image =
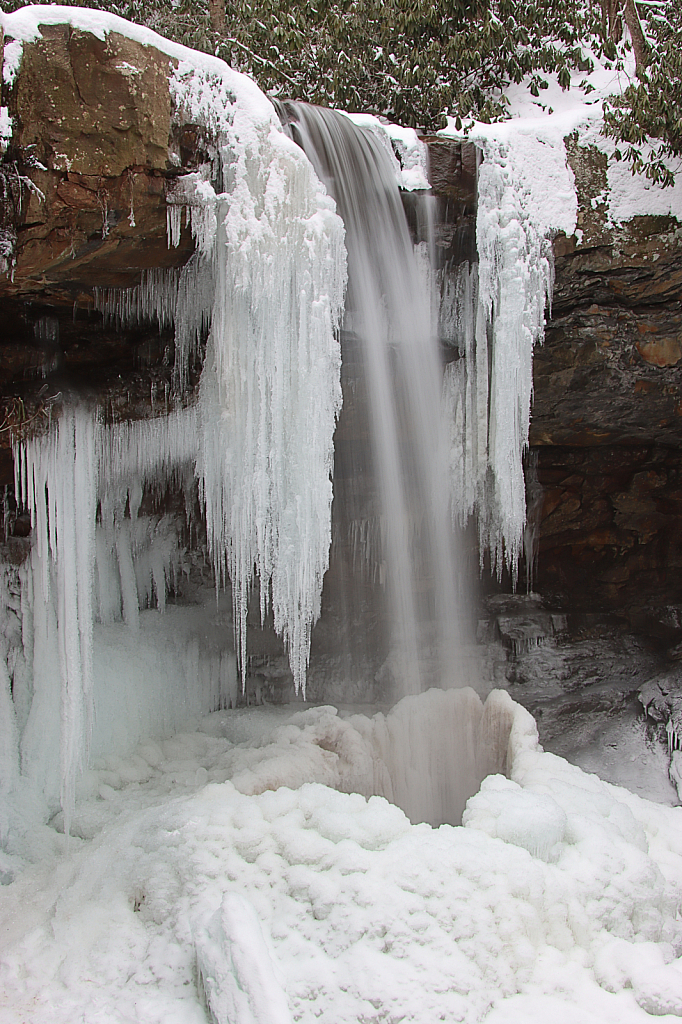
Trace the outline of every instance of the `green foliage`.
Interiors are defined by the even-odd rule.
[[[610,98],[604,105],[605,132],[617,142],[616,158],[628,160],[633,172],[642,172],[658,185],[667,186],[674,184],[674,174],[669,163],[682,156],[682,8],[676,0],[672,2],[651,4],[646,24],[646,30],[652,55],[649,65],[641,80],[630,84],[620,96]]]
[[[546,87],[546,74],[557,73],[563,86],[569,86],[571,69],[590,69],[580,42],[596,28],[582,0],[566,0],[561,6],[494,0],[305,0],[294,7],[286,0],[227,0],[227,37],[212,31],[207,0],[89,0],[88,6],[109,10],[155,29],[172,38],[226,58],[231,65],[252,74],[266,91],[327,105],[379,114],[401,123],[427,129],[442,127],[444,114],[490,120],[505,117],[505,87],[528,77],[534,96]],[[0,8],[7,11],[23,6],[19,1],[0,0]]]
[[[506,88],[525,80],[532,95],[540,97],[548,85],[547,76],[555,75],[564,90],[570,86],[572,72],[591,70],[590,51],[622,67],[623,45],[617,46],[609,37],[603,0],[565,0],[561,4],[507,0],[305,0],[294,6],[287,0],[226,0],[226,33],[218,33],[212,25],[208,0],[88,0],[87,6],[109,10],[185,44],[219,55],[233,66],[252,75],[266,92],[350,110],[369,112],[428,131],[441,127],[446,114],[456,117],[458,126],[468,115],[487,122],[507,116]],[[620,144],[618,156],[663,186],[673,181],[665,159],[682,154],[682,4],[677,0],[640,0],[640,13],[646,13],[645,29],[652,57],[647,75],[605,105],[606,131]],[[20,0],[0,0],[0,10],[11,11],[26,5]],[[656,140],[651,158],[644,147],[646,135]],[[69,6],[86,6],[78,0],[64,0]]]

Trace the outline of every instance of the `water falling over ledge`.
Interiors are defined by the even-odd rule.
[[[343,326],[347,346],[352,339],[363,381],[370,442],[350,450],[347,471],[367,463],[374,478],[365,517],[344,512],[362,568],[378,567],[372,586],[386,595],[388,624],[364,641],[375,648],[364,664],[353,663],[342,685],[392,701],[436,687],[479,685],[467,630],[467,599],[457,529],[473,509],[498,560],[512,558],[523,517],[517,478],[525,436],[522,416],[529,361],[543,299],[541,273],[527,275],[533,330],[518,327],[513,342],[523,353],[523,370],[507,381],[495,372],[495,323],[526,315],[523,297],[497,286],[493,268],[483,289],[477,268],[462,267],[454,300],[460,375],[444,375],[434,313],[433,279],[414,247],[397,184],[398,163],[381,131],[360,127],[341,114],[288,103],[290,130],[309,155],[327,195],[298,145],[281,132],[273,111],[253,131],[223,118],[217,130],[214,163],[179,180],[169,198],[169,245],[176,243],[184,215],[196,239],[196,254],[182,271],[148,275],[134,292],[100,294],[99,305],[113,320],[175,322],[178,392],[201,337],[209,330],[198,398],[179,413],[137,425],[108,428],[87,410],[67,410],[51,430],[17,450],[26,503],[35,518],[34,578],[25,572],[26,674],[21,729],[11,720],[6,728],[17,763],[20,746],[23,773],[49,814],[60,802],[69,819],[78,775],[86,768],[94,721],[99,744],[125,745],[179,727],[184,712],[198,714],[238,703],[234,655],[244,688],[252,654],[246,647],[252,592],[258,590],[260,622],[269,619],[286,646],[294,690],[304,690],[313,626],[321,612],[322,580],[329,564],[332,435],[340,403],[338,333],[345,279],[341,213],[350,274]],[[175,480],[188,496],[198,484],[214,581],[232,586],[233,610],[226,618],[225,649],[186,659],[167,678],[173,712],[164,706],[163,680],[149,674],[149,700],[134,703],[145,724],[122,734],[116,722],[129,711],[130,690],[121,686],[119,702],[95,696],[92,627],[137,635],[150,607],[164,612],[168,581],[183,572],[182,527],[138,516],[145,490]],[[315,699],[339,699],[323,656],[315,672]],[[192,108],[196,84],[185,68],[176,79],[178,102]],[[488,223],[484,252],[507,251]],[[345,597],[346,613],[363,633],[362,610]],[[65,525],[71,508],[79,508],[79,528],[72,537]],[[464,802],[458,796],[457,809],[428,816],[457,821]],[[500,437],[518,460],[495,459]],[[265,666],[270,679],[289,671]],[[56,682],[49,662],[61,665]],[[457,771],[443,766],[444,779]]]
[[[360,127],[343,114],[290,101],[283,107],[292,136],[303,148],[334,200],[345,225],[349,264],[349,281],[344,326],[357,340],[370,426],[369,444],[376,487],[374,517],[379,526],[374,539],[378,549],[371,557],[385,566],[382,581],[389,595],[389,661],[393,698],[420,692],[431,685],[461,685],[468,680],[462,654],[468,642],[461,607],[464,596],[455,533],[452,528],[446,479],[447,459],[446,433],[441,411],[442,369],[438,339],[434,328],[431,283],[418,261],[398,187],[397,162],[387,138]],[[362,452],[350,452],[351,465],[362,463]]]

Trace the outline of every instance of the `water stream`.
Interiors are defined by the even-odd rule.
[[[344,330],[358,340],[368,396],[370,440],[376,485],[376,510],[380,550],[391,613],[389,664],[395,698],[431,687],[463,684],[460,575],[449,507],[446,437],[441,413],[442,363],[433,321],[430,278],[419,264],[397,184],[395,162],[381,138],[338,112],[289,101],[284,108],[292,137],[301,145],[336,203],[346,228],[349,274]]]

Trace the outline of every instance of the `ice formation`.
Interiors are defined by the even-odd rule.
[[[160,327],[176,326],[176,390],[182,396],[194,356],[207,343],[198,405],[147,422],[107,427],[87,409],[67,409],[44,436],[32,438],[16,447],[17,486],[32,517],[36,540],[24,581],[28,604],[25,641],[30,712],[21,733],[22,777],[51,813],[58,798],[69,821],[77,777],[84,770],[93,729],[93,711],[117,735],[115,706],[103,692],[93,700],[93,633],[123,620],[132,634],[139,633],[141,612],[148,607],[165,608],[167,590],[182,564],[182,544],[172,520],[140,514],[144,489],[198,478],[216,580],[232,584],[237,649],[246,672],[246,604],[255,576],[259,579],[262,616],[273,608],[275,628],[284,637],[297,690],[304,688],[312,625],[319,614],[322,579],[329,562],[333,433],[341,401],[338,329],[347,277],[343,226],[305,156],[283,132],[273,107],[253,83],[219,61],[175,45],[109,15],[69,8],[71,22],[102,37],[109,31],[124,31],[163,48],[174,60],[170,88],[176,117],[204,130],[212,162],[175,180],[168,192],[168,242],[177,246],[184,218],[195,240],[195,254],[182,270],[148,270],[136,289],[97,292],[96,305],[115,322],[156,321]],[[205,690],[194,707],[199,713],[234,702],[231,655],[201,653],[214,675],[197,670]],[[3,20],[13,67],[20,62],[22,42],[38,35],[40,25],[64,19],[66,13],[48,7],[21,11]],[[146,701],[136,700],[140,728],[163,733],[177,723],[160,698],[152,672]],[[193,699],[181,692],[192,662],[185,657],[167,681],[167,698],[187,713]],[[51,324],[39,322],[37,339],[49,343]],[[111,674],[99,663],[98,684]]]
[[[415,714],[431,727],[420,732],[423,764],[432,756],[429,745],[449,733],[446,708],[458,695],[426,693],[376,719],[342,718],[332,709],[253,709],[209,716],[199,731],[156,742],[144,741],[129,758],[107,758],[90,774],[91,796],[80,801],[74,821],[78,847],[65,854],[55,833],[45,829],[42,874],[31,870],[3,890],[0,921],[4,942],[0,979],[8,1021],[26,1017],[36,1024],[69,1024],[76,1019],[198,1023],[206,1019],[196,968],[203,976],[204,997],[218,1020],[223,1010],[240,1024],[260,1019],[351,1023],[402,1018],[416,1024],[445,1020],[502,1024],[553,1020],[574,1024],[645,1024],[654,1016],[682,1013],[679,904],[682,893],[682,828],[679,809],[652,804],[540,750],[531,717],[503,693],[489,721],[510,778],[491,775],[468,805],[464,827],[412,825],[399,808],[379,796],[363,797],[387,771],[370,739],[386,730],[391,716],[406,720]],[[8,857],[0,865],[10,876],[21,861]],[[337,792],[352,782],[361,792]]]
[[[277,977],[272,955],[267,945],[256,913],[251,903],[243,895],[233,892],[224,896],[220,907],[203,926],[197,926],[194,931],[197,950],[197,966],[206,1002],[212,1019],[221,1024],[234,1021],[275,1024],[292,1024],[285,992]]]
[[[98,292],[96,302],[107,317],[124,324],[144,320],[175,328],[177,396],[181,396],[206,343],[197,406],[147,423],[107,428],[83,411],[68,412],[44,439],[29,441],[20,457],[25,499],[36,515],[36,535],[42,538],[32,557],[45,620],[31,624],[34,708],[24,728],[21,763],[51,807],[55,804],[49,751],[61,746],[62,804],[68,816],[92,730],[92,629],[124,622],[139,632],[141,610],[165,607],[167,587],[182,565],[182,546],[173,522],[137,515],[145,488],[173,475],[198,478],[215,578],[231,585],[238,659],[245,678],[247,597],[258,579],[262,618],[272,606],[275,627],[286,643],[296,688],[304,689],[311,629],[319,614],[322,580],[329,561],[332,437],[340,405],[338,330],[346,280],[343,229],[331,199],[257,87],[221,63],[166,44],[177,63],[170,79],[175,115],[205,131],[209,163],[174,180],[167,193],[169,246],[178,245],[183,227],[193,234],[196,253],[180,271],[147,270],[134,290]],[[424,186],[424,148],[413,134],[367,119],[298,107],[299,139],[342,208],[353,269],[347,327],[363,337],[370,384],[375,456],[382,495],[378,521],[353,522],[355,549],[370,550],[392,595],[395,628],[390,666],[399,692],[417,691],[435,679],[462,682],[456,562],[443,482],[447,443],[439,414],[441,377],[429,280],[412,246],[396,184]],[[545,302],[552,283],[546,224],[526,207],[515,148],[488,140],[479,179],[478,266],[464,268],[451,303],[463,358],[449,369],[445,387],[456,518],[478,512],[482,545],[490,547],[499,570],[505,557],[514,570],[526,514],[521,455],[527,439],[533,343],[541,336]],[[40,668],[42,643],[60,654],[61,735],[40,746],[40,707],[54,706],[57,691]],[[216,662],[219,683],[207,686],[206,701],[233,702],[230,668]],[[100,33],[122,25],[114,18],[75,11],[74,20]],[[25,13],[6,22],[19,43],[37,29]],[[56,523],[71,503],[82,511],[78,529]],[[146,718],[151,733],[155,722],[151,696]]]
[[[196,242],[196,253],[181,272],[147,272],[138,288],[98,295],[99,308],[121,323],[156,319],[161,326],[176,323],[176,377],[181,391],[187,381],[188,367],[208,324],[210,328],[199,395],[197,471],[216,577],[232,586],[238,648],[243,672],[246,665],[246,615],[249,592],[258,577],[263,619],[272,604],[276,631],[285,639],[297,690],[304,689],[312,625],[319,615],[322,579],[329,562],[333,433],[341,402],[338,330],[347,279],[342,227],[326,194],[300,150],[282,132],[273,108],[263,97],[249,105],[235,101],[233,73],[210,74],[184,61],[172,76],[171,89],[178,114],[210,133],[214,164],[177,179],[168,195],[168,244],[178,245],[184,215]]]
[[[21,773],[34,793],[53,805],[56,786],[61,786],[59,798],[67,816],[72,812],[76,778],[85,767],[93,722],[93,630],[96,619],[106,624],[122,617],[136,629],[140,609],[153,603],[164,608],[167,586],[178,559],[178,539],[171,523],[137,516],[145,482],[187,467],[189,437],[194,437],[194,416],[187,410],[163,420],[105,429],[99,419],[86,408],[66,409],[45,435],[29,438],[17,451],[17,492],[32,513],[35,540],[23,578],[27,604],[22,609],[23,649],[29,664],[30,709],[21,735]]]
[[[477,226],[478,264],[464,265],[458,275],[456,301],[462,358],[448,365],[444,387],[445,414],[451,426],[451,466],[454,516],[462,523],[475,511],[478,517],[481,559],[487,550],[499,576],[505,564],[516,578],[527,512],[522,458],[527,445],[532,387],[532,358],[534,345],[543,339],[545,304],[551,296],[553,267],[550,243],[523,212],[521,197],[514,191],[508,164],[499,150],[486,158],[479,171]]]
[[[496,130],[484,125],[470,136],[483,153],[478,172],[477,240],[478,264],[463,264],[454,283],[446,283],[443,299],[451,333],[457,340],[461,358],[449,364],[444,384],[444,410],[451,428],[450,457],[454,517],[463,522],[474,511],[478,517],[481,557],[490,550],[492,567],[500,574],[505,564],[515,579],[522,546],[527,511],[522,457],[527,446],[532,392],[532,358],[534,345],[543,340],[545,308],[551,300],[553,281],[552,235],[561,230],[571,234],[575,227],[576,203],[572,174],[567,165],[563,136],[531,134],[506,125]]]

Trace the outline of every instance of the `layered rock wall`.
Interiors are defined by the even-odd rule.
[[[88,389],[116,415],[149,415],[156,399],[168,396],[173,336],[152,324],[122,331],[94,310],[94,288],[136,286],[143,270],[181,266],[193,251],[189,231],[183,231],[178,248],[168,248],[166,233],[166,195],[176,177],[208,158],[201,135],[194,125],[176,123],[168,82],[174,59],[114,32],[104,39],[65,25],[45,26],[40,39],[24,45],[20,70],[14,82],[3,85],[3,101],[14,121],[14,133],[1,165],[3,229],[16,235],[8,271],[0,277],[4,329],[0,343],[0,391],[4,397],[5,420],[20,408],[29,416],[61,391]],[[579,198],[579,229],[575,237],[555,239],[556,284],[545,344],[535,352],[534,403],[530,437],[543,494],[533,505],[539,543],[538,586],[568,602],[620,607],[656,600],[671,602],[681,596],[677,580],[682,553],[682,227],[673,217],[639,217],[620,226],[608,222],[605,200],[606,157],[571,138],[566,141]],[[476,155],[472,147],[429,138],[432,184],[441,210],[436,241],[442,264],[474,258]],[[0,483],[11,482],[7,429],[0,432]],[[344,413],[339,430],[339,467],[349,418]]]
[[[577,237],[554,240],[556,277],[552,311],[543,346],[534,353],[534,402],[529,441],[536,452],[538,480],[545,491],[539,517],[538,586],[568,596],[573,604],[621,607],[680,599],[679,573],[682,556],[682,227],[674,217],[639,216],[621,225],[609,224],[606,205],[606,157],[595,149],[581,147],[570,137],[566,144],[576,179],[579,208]]]

